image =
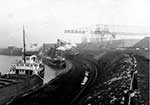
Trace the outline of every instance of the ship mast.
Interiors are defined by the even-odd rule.
[[[23,56],[24,64],[26,62],[25,55],[26,50],[25,39],[25,33],[24,24],[23,27]]]

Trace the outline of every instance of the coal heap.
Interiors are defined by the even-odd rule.
[[[133,47],[146,48],[150,49],[149,43],[150,45],[149,41],[150,43],[150,37],[145,37],[145,38],[136,43]]]

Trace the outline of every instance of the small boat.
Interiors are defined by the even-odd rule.
[[[10,103],[16,99],[17,99],[33,92],[38,89],[43,85],[44,81],[44,76],[45,68],[41,61],[39,61],[37,56],[35,55],[30,55],[26,56],[25,43],[25,36],[24,27],[23,29],[23,34],[24,50],[23,59],[19,61],[12,65],[8,73],[4,74],[0,74],[0,105],[2,104],[6,104]]]

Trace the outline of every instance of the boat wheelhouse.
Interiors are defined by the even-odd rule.
[[[43,70],[45,69],[44,65],[41,63],[35,55],[31,55],[33,56],[26,56],[26,62],[22,61],[20,61],[12,66],[8,73],[9,74],[25,75],[37,75],[41,77],[42,78],[44,78],[44,74]]]
[[[27,95],[32,93],[38,89],[42,86],[43,86],[44,80],[44,76],[45,68],[41,61],[39,61],[38,57],[35,55],[27,56],[25,46],[25,31],[23,26],[23,48],[24,46],[23,55],[23,59],[12,65],[10,69],[7,73],[7,74],[0,75],[0,105],[9,103],[21,97],[24,97],[24,95]]]

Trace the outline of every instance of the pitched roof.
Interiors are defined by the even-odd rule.
[[[150,44],[149,46],[150,42],[150,37],[146,37],[144,38],[135,44],[133,47],[146,48],[150,49]]]

